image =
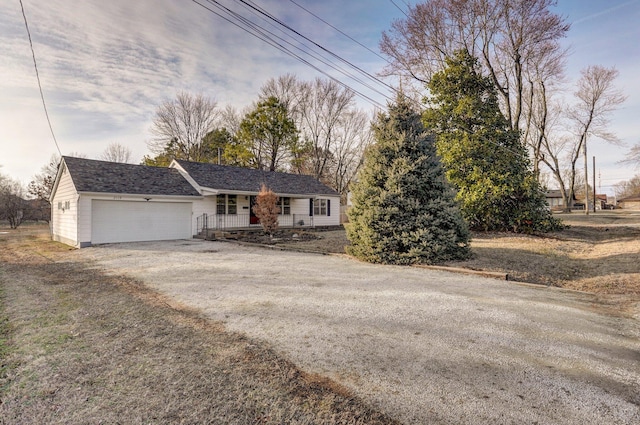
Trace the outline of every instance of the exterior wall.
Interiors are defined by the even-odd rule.
[[[196,235],[200,229],[198,229],[198,218],[205,214],[210,215],[215,214],[216,208],[216,196],[207,196],[201,200],[197,200],[193,202],[192,224],[192,234]]]
[[[640,210],[640,200],[630,200],[624,201],[624,200],[618,202],[618,207],[622,209],[629,210]]]
[[[80,195],[78,203],[78,235],[79,247],[91,246],[91,228],[92,206],[91,197]]]
[[[203,223],[198,223],[200,217],[206,213],[208,222],[207,224],[209,229],[214,229],[260,227],[259,224],[251,225],[249,221],[250,209],[250,200],[248,195],[238,195],[237,199],[238,203],[237,214],[233,215],[216,215],[216,196],[208,196],[203,201],[194,201],[193,228],[196,235]],[[312,217],[310,215],[310,200],[314,197],[296,198],[291,198],[291,213],[287,215],[279,215],[279,226],[284,227],[334,226],[340,225],[340,197],[325,196],[321,198],[330,200],[330,215],[319,215]]]
[[[562,198],[547,198],[547,202],[551,208],[561,208],[564,206]]]
[[[318,196],[317,199],[326,199],[330,200],[330,215],[323,216],[319,215],[315,215],[313,218],[313,223],[315,227],[324,226],[336,226],[340,225],[340,197],[322,196]]]
[[[52,239],[72,246],[79,247],[78,230],[78,196],[68,171],[65,167],[60,178],[56,191],[52,200],[52,210],[51,225]]]

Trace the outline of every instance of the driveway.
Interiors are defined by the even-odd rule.
[[[221,242],[205,242],[196,240],[108,245],[79,250],[74,253],[113,273],[127,274],[226,325],[229,329],[266,342],[301,368],[333,378],[382,411],[408,424],[640,424],[640,325],[638,320],[605,315],[593,295],[421,269],[367,264],[344,257],[285,252]]]

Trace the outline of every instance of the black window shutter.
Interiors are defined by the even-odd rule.
[[[327,216],[330,216],[331,215],[330,200],[331,199],[327,199]]]
[[[310,198],[309,201],[310,201],[309,206],[309,216],[313,216],[314,208],[314,202],[313,198]]]

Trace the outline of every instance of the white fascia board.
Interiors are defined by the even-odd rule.
[[[173,168],[177,170],[201,195],[205,189],[196,182],[177,161],[176,162],[175,159],[170,163],[168,168]]]
[[[168,195],[146,194],[111,193],[99,192],[77,192],[83,196],[88,196],[93,198],[97,198],[117,200],[148,200],[167,200],[171,200],[188,202],[192,200],[200,200],[204,198],[203,196],[181,195]]]

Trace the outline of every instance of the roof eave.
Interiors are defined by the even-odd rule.
[[[124,197],[129,198],[141,198],[145,199],[148,198],[155,199],[153,198],[172,199],[203,199],[203,195],[173,195],[159,194],[129,193],[107,192],[80,191],[79,191],[77,192],[79,195],[90,196],[99,196],[116,197],[120,198]]]

